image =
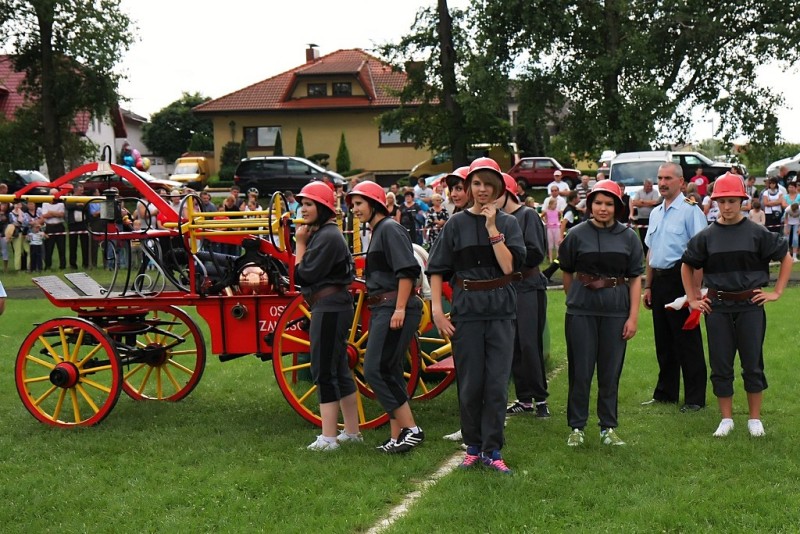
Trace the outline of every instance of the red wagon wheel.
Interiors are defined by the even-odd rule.
[[[122,370],[113,342],[101,328],[89,321],[79,318],[68,317],[48,320],[35,328],[25,339],[18,353],[15,369],[15,380],[18,393],[26,409],[38,420],[49,425],[62,427],[95,425],[104,419],[114,407],[121,393]]]
[[[311,379],[310,371],[308,325],[311,313],[302,296],[298,296],[289,304],[276,325],[273,347],[273,367],[278,384],[285,398],[300,415],[313,424],[321,426],[316,388]],[[357,397],[360,429],[378,427],[388,422],[388,416],[377,401],[373,392],[364,379],[363,363],[368,337],[369,311],[366,304],[366,290],[363,283],[356,282],[350,287],[355,299],[356,311],[347,339],[347,353],[359,393]],[[419,376],[419,352],[417,340],[413,339],[408,351],[405,376],[409,396],[413,395]]]
[[[452,347],[450,339],[446,336],[441,334],[431,320],[426,326],[424,330],[419,332],[420,360],[420,372],[414,400],[426,400],[434,398],[445,390],[455,380],[456,374],[452,361]],[[449,285],[445,284],[442,299],[445,313],[449,316],[451,291]],[[430,306],[430,302],[425,301],[425,306]]]
[[[196,323],[187,313],[174,305],[163,309],[150,310],[144,318],[131,325],[136,329],[135,340],[126,350],[121,350],[121,359],[125,367],[122,386],[126,394],[137,400],[179,401],[191,393],[202,377],[206,361],[206,347],[203,335]],[[126,338],[131,334],[124,334],[126,325],[122,324],[111,336],[127,343]]]

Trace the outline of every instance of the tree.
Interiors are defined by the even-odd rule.
[[[436,150],[448,148],[452,151],[454,166],[467,165],[467,147],[472,143],[482,142],[504,144],[509,140],[510,130],[507,107],[508,77],[503,68],[492,63],[469,37],[469,18],[464,10],[448,8],[446,0],[438,0],[436,9],[424,8],[418,12],[410,34],[402,37],[399,43],[387,43],[380,46],[379,50],[384,59],[397,70],[405,69],[408,82],[397,94],[401,101],[400,107],[381,115],[381,126],[384,130],[399,131],[403,139],[413,141],[417,147],[425,147]]]
[[[688,138],[693,109],[713,110],[722,118],[717,133],[726,139],[745,134],[754,144],[771,145],[778,139],[776,110],[782,99],[756,84],[756,68],[763,63],[780,60],[789,65],[800,58],[800,2],[780,0],[743,0],[731,3],[720,0],[655,0],[643,3],[629,0],[534,2],[502,0],[475,4],[480,36],[491,44],[487,54],[496,64],[527,57],[527,70],[535,78],[544,74],[557,82],[565,104],[563,127],[571,150],[591,152],[610,147],[620,151],[647,149],[657,144],[681,142]],[[520,101],[520,107],[539,104],[534,101]]]
[[[211,120],[193,113],[192,108],[210,99],[197,93],[190,93],[184,92],[181,97],[156,113],[150,118],[150,122],[143,125],[142,141],[155,153],[162,156],[169,161],[173,161],[195,144],[195,137],[198,136],[199,145],[205,147],[201,150],[213,150],[213,124]]]
[[[349,153],[346,142],[344,132],[342,132],[340,140],[340,144],[338,150],[336,160],[337,172],[341,173],[345,173],[351,170],[351,163]]]
[[[282,140],[281,133],[279,129],[276,134],[273,151],[273,156],[283,156]]]
[[[303,141],[302,132],[300,128],[298,128],[297,133],[296,139],[295,156],[300,157],[305,157],[304,146]]]
[[[38,114],[37,142],[41,147],[50,175],[56,177],[64,175],[67,143],[65,139],[72,134],[75,118],[83,111],[97,117],[107,116],[110,109],[118,102],[117,89],[121,76],[114,72],[115,67],[132,42],[137,29],[120,9],[121,0],[106,0],[102,2],[75,2],[68,0],[4,0],[0,5],[0,41],[11,46],[15,68],[26,74],[21,89],[34,104]]]
[[[223,146],[220,157],[220,165],[219,176],[220,180],[227,181],[232,180],[237,166],[241,158],[240,157],[241,144],[234,141],[230,141]]]

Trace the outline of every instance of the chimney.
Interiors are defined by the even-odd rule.
[[[306,50],[306,63],[313,63],[319,58],[319,54],[318,45],[314,44],[309,44]]]

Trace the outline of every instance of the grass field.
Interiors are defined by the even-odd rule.
[[[18,348],[34,323],[64,314],[44,300],[9,300],[0,324],[0,529],[5,532],[365,532],[460,449],[440,436],[458,429],[455,389],[413,407],[428,438],[422,447],[408,456],[386,457],[371,450],[386,438],[387,428],[365,431],[367,446],[344,447],[328,455],[304,450],[318,431],[295,414],[279,392],[270,364],[247,358],[223,364],[211,356],[202,382],[190,396],[177,404],[136,402],[123,395],[109,417],[96,427],[70,430],[53,429],[36,422],[21,404],[14,386],[14,361]],[[591,417],[586,446],[577,450],[566,447],[566,371],[557,370],[564,364],[563,295],[556,291],[548,292],[553,373],[550,383],[552,419],[544,421],[522,416],[509,420],[504,456],[515,474],[511,477],[485,471],[453,472],[428,489],[403,518],[389,528],[389,532],[719,532],[796,532],[800,523],[800,468],[798,457],[800,399],[796,377],[798,288],[789,288],[779,302],[768,305],[769,325],[764,352],[770,388],[765,392],[763,415],[767,436],[755,440],[746,433],[746,405],[740,378],[735,382],[735,431],[724,440],[710,437],[719,419],[709,386],[707,410],[683,415],[671,406],[641,407],[640,402],[651,397],[656,371],[650,314],[642,310],[639,335],[630,343],[621,382],[618,432],[630,445],[612,449],[601,446]]]

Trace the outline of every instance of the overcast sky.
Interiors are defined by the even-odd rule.
[[[321,55],[348,48],[370,49],[376,44],[395,40],[408,32],[420,7],[435,5],[436,0],[304,0],[285,2],[254,2],[250,0],[227,0],[223,2],[184,2],[157,0],[123,0],[123,7],[139,27],[138,40],[126,57],[125,64],[129,78],[120,88],[123,95],[131,101],[124,106],[141,115],[148,116],[180,98],[182,92],[199,92],[205,96],[217,98],[300,65],[305,61],[305,50],[309,43],[317,44]],[[785,140],[800,143],[800,70],[785,75],[776,68],[764,67],[758,82],[782,93],[788,102],[781,114],[781,127]],[[699,120],[693,134],[699,139],[711,136],[711,123]],[[450,7],[465,7],[469,0],[449,0]]]

